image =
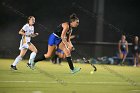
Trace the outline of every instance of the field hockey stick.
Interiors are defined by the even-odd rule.
[[[35,37],[39,35],[38,33],[35,33],[30,35],[31,37]]]
[[[91,63],[84,57],[75,50],[74,51],[79,57],[83,57],[82,58],[85,63],[90,63],[90,64],[94,69],[94,71],[98,71],[97,70],[96,66]]]

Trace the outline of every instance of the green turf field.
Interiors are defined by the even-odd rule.
[[[10,64],[14,61],[9,59],[8,60],[4,59],[0,59],[0,93],[140,93],[140,67],[119,66],[103,65],[96,65],[98,69],[96,73],[90,74],[90,73],[93,69],[89,64],[85,64],[75,63],[74,65],[82,68],[80,72],[75,74],[71,74],[69,70],[68,66],[66,62],[62,63],[62,65],[55,65],[50,62],[41,62],[36,65],[37,68],[34,70],[32,70],[26,67],[26,65],[27,61],[25,60],[22,61],[17,65],[18,71],[11,71],[10,68]]]

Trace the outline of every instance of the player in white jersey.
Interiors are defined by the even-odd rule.
[[[27,24],[25,24],[19,32],[20,35],[22,35],[22,38],[20,42],[20,48],[19,46],[20,53],[16,58],[12,65],[11,64],[11,69],[16,70],[17,70],[16,66],[18,62],[22,60],[22,59],[26,53],[28,49],[32,51],[32,53],[30,55],[29,62],[27,64],[30,68],[31,64],[30,66],[32,60],[33,62],[36,56],[37,50],[35,46],[31,43],[31,37],[35,37],[39,34],[38,33],[34,33],[34,26],[33,26],[35,22],[35,17],[31,16],[29,16],[27,20]]]

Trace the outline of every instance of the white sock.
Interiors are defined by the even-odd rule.
[[[19,57],[18,55],[12,65],[15,66],[16,66],[18,62],[22,60],[22,58],[19,54]]]
[[[36,56],[36,53],[34,52],[33,51],[30,55],[29,63],[30,65],[32,60],[33,62]]]

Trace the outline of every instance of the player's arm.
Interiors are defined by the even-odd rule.
[[[118,46],[119,53],[121,53],[121,41],[119,41]]]
[[[128,42],[126,40],[126,50],[128,54]]]
[[[20,35],[26,35],[24,30],[22,28],[19,32]]]
[[[35,37],[39,35],[39,33],[34,33],[30,34],[30,37]]]
[[[76,36],[77,35],[72,35],[71,34],[70,39],[74,39]]]
[[[71,51],[74,50],[73,44],[71,42],[71,38],[72,34],[71,36],[72,32],[71,34],[70,32],[68,40],[69,47],[68,47]]]
[[[38,33],[35,33],[27,35],[23,29],[22,28],[19,32],[20,35],[24,35],[30,37],[35,37],[39,35]]]
[[[61,36],[62,41],[66,46],[68,49],[68,45],[69,46],[67,41],[66,32],[68,31],[69,27],[70,26],[66,23],[63,23],[62,26],[63,28]]]

